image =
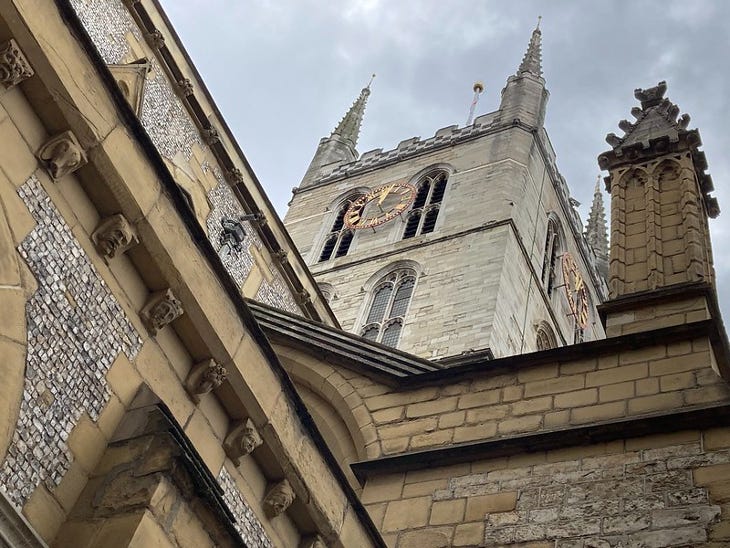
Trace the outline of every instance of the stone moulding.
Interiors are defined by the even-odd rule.
[[[239,467],[241,458],[251,453],[264,442],[252,420],[248,418],[233,427],[226,436],[223,446],[226,454],[235,465]]]
[[[74,133],[69,130],[55,136],[45,143],[38,152],[37,156],[46,168],[54,181],[57,181],[66,175],[75,171],[87,163],[87,158],[85,153]]]
[[[286,511],[293,502],[296,496],[288,480],[284,479],[273,485],[268,491],[263,501],[263,505],[266,513],[269,518],[273,518],[280,515]]]
[[[14,39],[11,39],[0,45],[0,83],[6,89],[11,88],[34,75],[34,71],[28,62],[25,56]]]
[[[140,242],[135,230],[122,214],[117,214],[103,219],[92,234],[91,238],[98,252],[102,255],[108,258],[112,258],[123,253]]]
[[[212,359],[208,359],[193,366],[185,381],[185,387],[192,400],[198,404],[202,395],[209,393],[220,386],[227,377],[227,369]]]
[[[153,293],[149,298],[140,312],[140,316],[147,328],[153,336],[160,330],[182,315],[184,312],[181,302],[176,298],[170,288]]]

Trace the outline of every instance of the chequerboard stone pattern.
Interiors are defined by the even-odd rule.
[[[37,178],[33,175],[17,192],[38,224],[21,243],[18,250],[38,282],[38,288],[26,304],[28,339],[24,388],[18,420],[5,462],[0,470],[0,486],[15,504],[22,506],[37,486],[43,483],[51,490],[58,485],[74,459],[66,442],[82,414],[87,413],[93,422],[98,419],[110,396],[106,375],[117,355],[122,351],[131,361],[135,358],[142,344],[140,336],[64,220]]]
[[[235,520],[235,526],[246,546],[261,548],[273,548],[274,546],[254,512],[248,504],[228,471],[223,467],[220,472],[217,480],[223,490],[223,499],[228,508],[234,516]]]

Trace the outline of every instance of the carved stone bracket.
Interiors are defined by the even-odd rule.
[[[203,137],[206,143],[210,146],[220,143],[220,136],[218,130],[212,127],[210,127],[202,130]]]
[[[263,501],[263,506],[268,517],[271,518],[278,516],[285,512],[293,502],[296,496],[288,480],[284,479],[271,487],[267,493]]]
[[[134,229],[122,214],[117,214],[106,218],[101,222],[93,233],[91,237],[99,253],[108,258],[112,258],[122,253],[140,242]]]
[[[171,289],[166,289],[154,293],[150,296],[145,305],[139,313],[145,325],[153,336],[164,327],[182,315],[184,312],[182,304],[174,295]]]
[[[161,32],[156,29],[151,32],[147,35],[150,43],[152,47],[158,50],[165,46],[165,38]]]
[[[226,454],[236,466],[240,466],[240,459],[244,456],[252,452],[264,442],[251,419],[246,419],[232,428],[225,438],[223,446]]]
[[[227,171],[226,176],[226,180],[231,186],[235,186],[239,184],[244,184],[244,179],[243,174],[240,169],[234,167],[230,170]]]
[[[309,293],[305,288],[294,295],[296,302],[301,305],[305,305],[311,302],[311,297]]]
[[[185,386],[191,398],[195,403],[199,403],[201,396],[210,392],[220,386],[227,377],[227,369],[212,359],[210,359],[194,365],[185,381]]]
[[[85,153],[72,131],[67,131],[54,137],[44,144],[38,152],[37,156],[45,166],[52,178],[57,181],[66,175],[75,171],[87,163],[87,158]]]
[[[184,97],[188,97],[193,95],[194,91],[194,87],[191,81],[186,78],[184,78],[178,81],[178,87],[181,93]]]
[[[23,53],[18,46],[15,40],[11,39],[0,46],[0,82],[6,90],[33,76],[34,72]]]
[[[283,249],[280,249],[274,253],[274,257],[281,265],[288,263],[288,255],[287,251]]]

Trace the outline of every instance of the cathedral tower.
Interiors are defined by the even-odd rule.
[[[409,138],[390,151],[373,150],[358,157],[355,146],[369,89],[365,88],[331,136],[322,140],[300,187],[296,190],[284,222],[344,328],[365,338],[428,358],[453,358],[465,353],[479,352],[499,357],[604,337],[595,308],[604,298],[604,284],[583,234],[581,223],[566,185],[555,164],[555,157],[543,125],[548,94],[541,67],[541,31],[536,27],[518,71],[507,79],[498,111],[477,117],[470,126],[446,126],[429,139]]]

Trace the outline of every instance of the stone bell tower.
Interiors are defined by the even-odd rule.
[[[714,189],[711,177],[704,172],[707,166],[698,129],[687,129],[690,120],[687,114],[678,117],[680,108],[663,96],[668,86],[662,81],[656,87],[634,90],[641,107],[634,107],[631,112],[637,121],[622,120],[618,126],[626,133],[621,138],[612,133],[605,139],[614,148],[598,157],[600,167],[609,171],[605,186],[611,195],[611,237],[609,279],[610,301],[604,305],[604,310],[612,310],[607,320],[607,336],[639,331],[642,321],[660,323],[654,327],[662,327],[706,319],[716,315],[713,263],[707,219],[719,215],[718,201],[709,194]],[[661,304],[661,295],[674,294],[673,305]]]

